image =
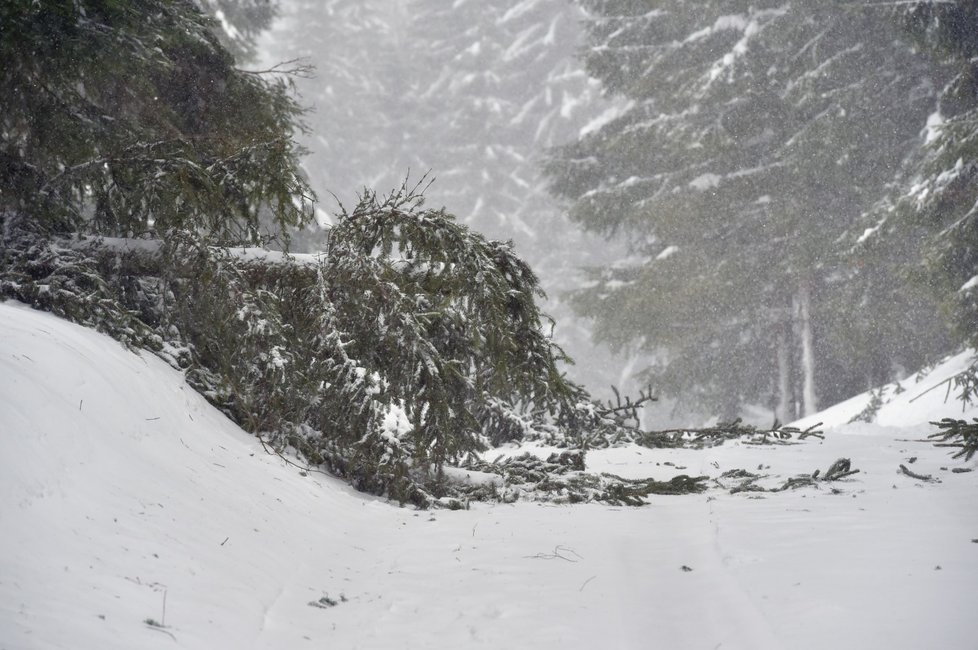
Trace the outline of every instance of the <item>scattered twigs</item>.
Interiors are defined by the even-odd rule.
[[[769,429],[761,429],[751,425],[745,425],[739,418],[731,422],[704,428],[685,428],[646,432],[640,432],[632,442],[651,448],[702,448],[718,446],[729,440],[738,440],[746,444],[764,445],[769,444],[793,444],[811,437],[824,439],[824,433],[819,429],[822,423],[818,423],[803,430],[795,427],[776,426]]]
[[[561,559],[568,562],[575,563],[584,558],[572,549],[559,545],[554,548],[553,553],[540,553],[530,556],[523,556],[529,559],[542,559],[546,560]],[[569,557],[570,554],[577,558]]]
[[[948,385],[948,393],[945,397],[945,402],[949,395],[951,384],[955,377],[950,377],[934,385],[915,396],[913,398],[909,399],[909,403],[912,403],[934,390],[946,384]]]
[[[650,494],[672,495],[698,493],[706,490],[707,476],[692,477],[687,475],[676,476],[666,482],[652,479],[627,479],[608,473],[595,474],[584,471],[583,451],[571,450],[560,454],[555,454],[545,461],[528,453],[492,462],[474,459],[464,465],[465,469],[495,474],[501,477],[501,485],[485,486],[454,486],[473,499],[511,501],[522,499],[560,503],[578,503],[596,501],[612,505],[644,505]]]
[[[914,479],[919,480],[926,482],[936,482],[936,479],[930,475],[926,475],[918,474],[910,470],[904,465],[900,463],[899,468],[902,473]]]
[[[799,475],[788,479],[780,486],[769,491],[776,492],[803,487],[818,487],[818,483],[824,483],[836,481],[851,476],[860,472],[858,469],[852,469],[850,459],[846,458],[840,458],[833,463],[824,474],[820,474],[820,470],[816,470],[810,475]]]
[[[884,403],[883,396],[888,387],[881,387],[870,392],[870,398],[865,408],[859,413],[849,419],[848,423],[863,422],[873,422]]]
[[[739,482],[729,488],[730,494],[736,494],[742,492],[777,492],[804,487],[814,487],[818,488],[821,483],[833,482],[859,473],[859,469],[852,469],[850,459],[842,458],[835,461],[823,474],[820,470],[816,470],[811,474],[802,474],[787,479],[779,487],[767,488],[757,484],[758,481],[769,476],[753,473],[743,469],[727,470],[720,478],[713,481],[721,488],[728,489],[728,484],[726,485],[719,479],[726,479]]]
[[[152,629],[166,634],[176,641],[175,636],[166,629],[167,627],[165,623],[166,610],[167,590],[165,586],[155,583],[146,586],[152,586],[154,590],[160,590],[156,587],[162,587],[162,609],[160,622],[152,618],[148,618],[143,621],[146,626]],[[138,584],[142,584],[138,578],[134,581]]]
[[[175,635],[168,630],[163,626],[152,619],[147,619],[143,622],[149,629],[160,632],[168,636],[175,641],[177,641]]]
[[[623,400],[619,390],[614,386],[610,386],[615,396],[615,401],[608,400],[607,404],[603,404],[596,410],[601,417],[610,419],[621,425],[625,425],[630,421],[638,425],[640,419],[639,410],[647,403],[657,401],[657,397],[653,395],[650,387],[643,391],[639,390],[639,398],[634,400],[629,396],[625,396]]]
[[[328,609],[337,606],[340,602],[330,598],[328,594],[315,601],[311,601],[307,604],[309,606],[321,609]],[[341,595],[341,599],[346,600]]]

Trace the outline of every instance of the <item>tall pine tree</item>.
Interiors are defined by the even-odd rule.
[[[591,231],[629,236],[641,263],[602,269],[578,299],[583,312],[596,318],[602,337],[616,345],[639,340],[662,361],[651,372],[663,391],[708,405],[731,416],[745,403],[768,402],[782,420],[816,410],[820,399],[830,402],[865,388],[863,375],[845,368],[860,362],[836,349],[832,328],[845,308],[835,297],[844,277],[837,241],[863,212],[877,201],[912,149],[932,105],[935,90],[927,66],[900,37],[899,29],[873,10],[844,2],[750,2],[739,0],[640,2],[625,0],[581,0],[588,11],[586,65],[607,91],[630,100],[623,114],[576,143],[557,151],[548,167],[555,193],[573,201],[571,216]]]
[[[928,288],[941,298],[942,307],[950,322],[957,341],[978,348],[978,32],[978,1],[958,0],[953,2],[918,2],[906,10],[903,17],[907,28],[927,50],[951,68],[952,78],[942,89],[938,111],[931,118],[932,130],[918,174],[904,199],[905,231],[925,228],[930,234],[923,242],[921,275]]]

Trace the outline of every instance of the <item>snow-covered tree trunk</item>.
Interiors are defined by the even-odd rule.
[[[815,373],[814,340],[811,322],[811,299],[810,284],[804,280],[799,286],[798,293],[796,299],[798,324],[801,348],[802,380],[802,415],[806,417],[814,414],[818,411],[815,384]]]

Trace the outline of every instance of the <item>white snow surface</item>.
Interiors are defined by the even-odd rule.
[[[825,440],[773,448],[731,443],[704,451],[625,448],[587,454],[589,469],[636,477],[708,474],[769,464],[767,484],[847,458],[862,472],[835,484],[775,494],[731,494],[718,488],[696,496],[655,497],[644,507],[473,504],[470,510],[420,512],[360,494],[334,478],[301,471],[270,454],[185,385],[182,375],[149,354],[135,354],[99,334],[17,304],[0,305],[0,649],[304,648],[725,649],[972,649],[977,641],[974,604],[978,598],[978,472],[952,473],[950,468],[975,468],[919,439],[932,431],[928,419],[977,415],[945,403],[940,387],[910,402],[953,370],[943,367],[911,383],[879,412],[879,424],[844,424],[869,398],[819,414],[828,424]],[[896,471],[914,456],[913,471],[940,479],[927,484]]]

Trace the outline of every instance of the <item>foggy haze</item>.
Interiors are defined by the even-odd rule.
[[[338,211],[337,198],[349,211],[363,187],[387,194],[406,180],[412,186],[426,174],[434,181],[425,194],[429,207],[443,207],[465,224],[494,239],[514,242],[517,253],[532,265],[549,297],[545,310],[556,319],[556,336],[577,364],[567,372],[603,395],[612,383],[634,389],[625,361],[606,348],[594,349],[587,324],[574,316],[563,295],[583,282],[582,268],[619,259],[623,245],[586,233],[568,221],[566,205],[548,193],[541,165],[550,148],[571,141],[615,105],[600,96],[598,84],[587,76],[576,54],[582,43],[582,9],[566,1],[499,2],[291,1],[283,2],[280,17],[259,41],[266,67],[295,58],[316,66],[312,77],[296,79],[301,102],[312,109],[305,119],[311,131],[302,138],[310,153],[304,165],[319,196],[322,220]]]
[[[314,77],[296,79],[301,101],[309,106],[306,167],[324,219],[337,208],[334,196],[349,209],[363,186],[381,193],[431,174],[427,200],[492,238],[510,241],[541,277],[559,341],[579,364],[568,373],[602,395],[611,383],[633,392],[647,383],[679,412],[785,422],[901,375],[955,347],[934,315],[942,298],[930,283],[908,283],[908,271],[924,255],[920,225],[893,217],[924,156],[922,147],[932,134],[949,68],[915,47],[896,10],[841,3],[660,2],[654,10],[625,3],[572,3],[561,0],[431,1],[287,0],[258,47],[267,63],[298,59],[316,66]]]

